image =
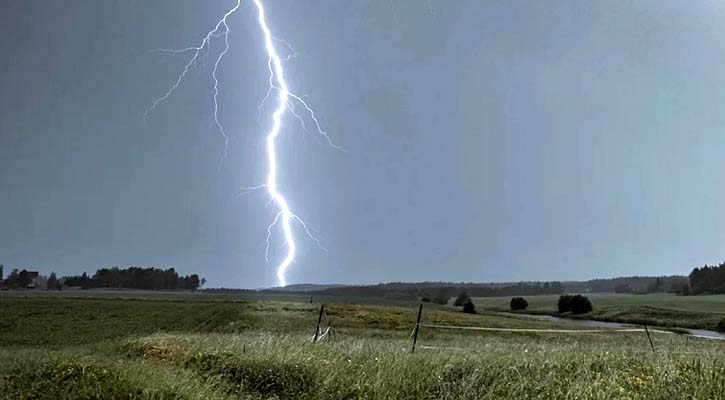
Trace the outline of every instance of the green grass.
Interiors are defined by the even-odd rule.
[[[76,299],[31,297],[23,299],[4,298],[0,302],[0,346],[30,346],[34,345],[55,346],[77,345],[135,335],[150,334],[160,330],[190,332],[205,329],[205,325],[213,324],[208,329],[218,328],[218,321],[232,321],[236,324],[255,324],[248,314],[242,314],[240,308],[233,303],[215,303],[172,301],[119,300],[105,299]]]
[[[725,399],[725,343],[692,340],[676,335],[654,335],[657,353],[652,352],[644,334],[595,334],[559,335],[536,333],[519,334],[421,329],[417,351],[411,355],[409,338],[417,310],[413,307],[328,303],[326,315],[337,329],[333,340],[315,344],[309,343],[320,306],[316,303],[203,301],[204,296],[184,301],[98,299],[53,297],[0,297],[3,327],[0,331],[0,399],[464,399]],[[432,308],[424,310],[424,323],[492,327],[552,327],[556,325],[493,315],[470,315]]]
[[[605,321],[631,323],[688,328],[694,328],[716,330],[718,322],[725,317],[725,295],[691,296],[678,296],[671,294],[659,293],[642,295],[598,294],[586,294],[592,302],[594,308],[593,312],[578,317]],[[558,296],[552,295],[542,296],[525,296],[530,306],[526,312],[556,315]],[[478,308],[499,311],[509,311],[510,297],[492,297],[490,298],[475,298],[474,302]]]

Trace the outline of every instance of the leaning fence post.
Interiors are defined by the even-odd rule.
[[[420,322],[422,314],[422,309],[423,307],[422,302],[419,306],[419,307],[416,324],[414,330],[413,341],[412,346],[411,353],[414,353],[416,345],[418,335],[420,328]]]
[[[320,331],[320,325],[322,320],[324,308],[324,304],[322,304],[320,308],[320,310],[318,318],[314,335],[313,342],[317,342]]]
[[[646,324],[644,324],[644,328],[650,344],[653,352],[655,352],[655,348],[649,332]]]

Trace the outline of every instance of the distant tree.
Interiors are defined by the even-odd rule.
[[[200,287],[201,286],[203,287],[206,283],[207,282],[205,278],[202,278],[200,283]]]
[[[176,284],[178,275],[174,268],[172,267],[163,272],[163,289],[169,290],[176,289]]]
[[[647,288],[647,292],[650,293],[654,293],[659,292],[663,290],[663,280],[659,277],[657,277],[656,280],[650,283]]]
[[[573,314],[582,314],[590,312],[594,309],[591,302],[587,297],[579,295],[575,295],[572,300],[571,304],[572,310],[571,310]]]
[[[558,301],[557,305],[558,311],[559,313],[563,313],[571,311],[571,300],[573,296],[569,295],[561,295]]]
[[[725,332],[725,318],[723,318],[719,321],[718,326],[718,330],[722,332]]]
[[[58,290],[58,282],[56,274],[52,272],[49,277],[46,284],[46,289],[49,290]]]
[[[561,295],[558,302],[558,307],[559,313],[570,312],[574,314],[581,314],[591,312],[593,309],[591,302],[587,297],[580,295]]]
[[[622,284],[615,286],[614,291],[616,293],[623,294],[632,293],[633,291],[629,284],[628,284],[624,283],[626,284]]]
[[[19,276],[19,272],[17,268],[13,268],[6,281],[7,285],[10,287],[17,287],[18,283]]]
[[[200,280],[197,274],[192,274],[192,275],[188,277],[186,289],[195,290],[200,286]]]
[[[444,305],[448,304],[449,300],[450,300],[450,296],[447,289],[445,288],[439,288],[437,289],[436,289],[432,297],[431,296],[431,301],[436,304]]]
[[[421,296],[421,301],[424,302],[431,302],[431,295],[425,292],[423,292]]]
[[[83,272],[80,278],[81,282],[81,285],[82,289],[90,289],[98,286],[98,285],[94,280],[90,278],[86,272]]]
[[[689,277],[690,287],[692,294],[725,294],[725,263],[722,263],[717,266],[710,266],[706,265],[700,268],[694,268]]]
[[[515,311],[518,310],[524,310],[528,308],[528,302],[522,297],[515,297],[511,299],[510,305],[510,309]]]
[[[463,306],[467,303],[471,303],[471,299],[468,294],[464,291],[465,292],[460,293],[458,297],[456,299],[453,305],[456,306]]]
[[[4,267],[1,263],[0,265],[0,281],[3,281],[4,277]]]
[[[475,306],[473,302],[471,301],[469,301],[463,305],[463,312],[465,313],[472,314],[476,314]]]

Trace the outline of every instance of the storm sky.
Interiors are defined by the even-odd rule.
[[[268,20],[274,35],[290,42],[300,55],[285,64],[288,84],[314,107],[324,128],[347,153],[330,148],[322,138],[305,132],[289,117],[279,140],[280,187],[294,211],[309,223],[330,253],[323,253],[297,229],[299,255],[287,274],[289,283],[362,283],[435,280],[464,281],[570,280],[623,275],[687,274],[692,267],[725,260],[725,176],[722,157],[725,139],[725,9],[715,1],[430,1],[267,1]],[[276,285],[275,264],[283,254],[280,235],[273,236],[271,263],[264,261],[266,227],[277,212],[264,191],[238,196],[239,188],[263,183],[266,175],[265,133],[271,122],[271,106],[256,110],[267,89],[266,58],[253,4],[247,0],[230,20],[230,51],[220,67],[220,117],[230,137],[229,157],[217,172],[224,141],[212,125],[211,66],[223,43],[215,42],[205,63],[197,64],[175,94],[144,119],[144,110],[172,84],[189,56],[153,53],[150,49],[194,46],[235,1],[102,1],[4,1],[0,29],[0,263],[67,275],[112,266],[172,266],[183,273],[199,272],[214,287],[258,287]]]

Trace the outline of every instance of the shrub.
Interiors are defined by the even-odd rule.
[[[475,307],[475,306],[472,301],[469,301],[463,305],[463,312],[466,313],[472,314],[476,314]]]
[[[590,312],[594,309],[591,302],[587,297],[579,295],[575,295],[572,300],[572,310],[571,310],[573,314],[582,314]]]
[[[421,299],[422,302],[427,302],[427,303],[431,302],[431,301],[430,297],[424,295]]]
[[[526,310],[528,307],[528,302],[522,297],[515,297],[511,299],[510,305],[510,309],[515,311],[516,310]]]
[[[570,312],[573,314],[581,314],[591,312],[593,309],[591,302],[587,297],[579,295],[563,295],[559,297],[558,305],[558,309],[559,313]]]
[[[717,327],[719,331],[724,332],[725,332],[725,318],[722,318],[719,322]]]
[[[462,292],[457,298],[454,303],[454,306],[463,306],[467,303],[471,302],[471,300],[469,296],[468,296],[466,292]]]
[[[571,300],[573,296],[569,295],[561,295],[558,301],[557,308],[558,306],[558,312],[561,313],[571,311]]]

